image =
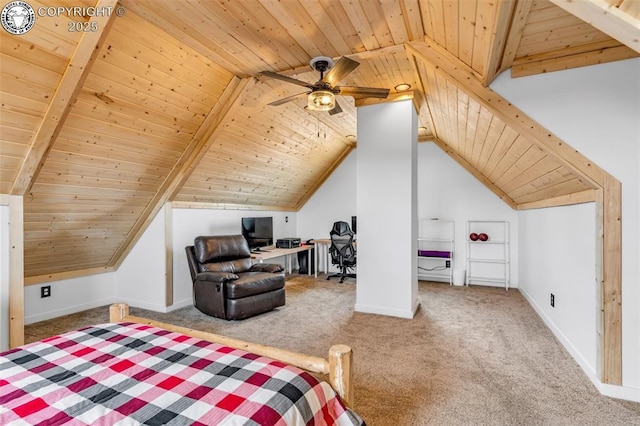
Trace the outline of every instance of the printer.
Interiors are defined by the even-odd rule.
[[[281,239],[277,239],[276,242],[276,248],[293,248],[300,247],[301,242],[301,238],[285,238]]]

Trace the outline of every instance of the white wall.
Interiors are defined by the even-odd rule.
[[[166,281],[165,230],[165,206],[158,213],[115,273],[115,296],[118,302],[155,311],[165,312],[167,309],[165,305],[165,285]]]
[[[595,243],[596,232],[595,203],[585,203],[580,205],[534,210],[522,211],[519,216],[521,244],[520,251],[521,291],[588,374],[595,378],[596,370],[596,354],[597,336],[595,332],[596,320],[597,292],[598,286],[595,273],[596,250]],[[555,307],[550,307],[550,294],[554,294]]]
[[[39,284],[25,286],[25,324],[29,324],[113,303],[114,299],[114,273],[103,273],[89,276]],[[51,296],[46,298],[40,298],[40,288],[46,285],[51,286]]]
[[[8,350],[9,342],[9,291],[9,207],[0,203],[0,351]]]
[[[625,387],[640,388],[640,231],[639,227],[640,209],[640,58],[515,79],[511,79],[508,73],[499,76],[491,87],[527,114],[622,182],[622,315],[623,383]],[[586,308],[577,303],[562,304],[549,314],[548,289],[539,289],[540,283],[523,272],[520,276],[520,286],[535,306],[539,306],[552,324],[551,328],[562,333],[590,366],[593,362],[595,326],[586,311],[596,311],[595,300],[588,293],[580,303],[592,303]],[[531,224],[546,223],[548,234],[565,235],[564,215],[569,215],[572,219],[582,223],[590,222],[582,231],[588,236],[596,233],[589,211],[567,207],[555,209],[544,209],[520,213],[521,220],[527,221],[522,228]],[[548,285],[574,297],[583,292],[592,293],[593,287],[588,283],[562,279],[566,265],[538,265],[528,256],[522,255],[520,260],[522,271],[530,271],[535,268],[542,268],[547,271]],[[570,276],[582,277],[585,269],[595,278],[593,267],[593,257],[582,259],[581,241],[574,241],[565,248],[569,260],[577,264]],[[520,241],[520,250],[526,253],[553,250],[551,241],[523,237]],[[582,326],[589,329],[588,335],[578,332],[572,324],[570,316],[578,315],[585,321]],[[635,392],[636,398],[640,399],[640,392]],[[563,209],[568,212],[556,212]]]
[[[351,216],[356,216],[357,149],[351,152],[328,178],[324,183],[310,198],[298,212],[297,223],[297,235],[305,240],[314,238],[319,239],[327,239],[335,221],[345,221],[351,224]]]

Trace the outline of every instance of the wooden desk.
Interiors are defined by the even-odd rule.
[[[252,252],[251,257],[258,260],[260,264],[269,259],[285,256],[285,268],[290,275],[292,271],[292,264],[291,255],[299,252],[312,250],[315,247],[311,245],[305,245],[300,247],[290,248],[274,248],[259,252]],[[311,275],[311,269],[312,268],[308,267],[308,275]]]

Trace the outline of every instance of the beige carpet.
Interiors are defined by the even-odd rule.
[[[435,283],[420,282],[419,294],[422,305],[415,318],[410,320],[354,312],[355,288],[353,279],[343,283],[294,275],[287,281],[287,305],[275,311],[246,320],[229,322],[208,317],[190,306],[165,315],[131,308],[132,314],[324,357],[333,343],[344,343],[354,347],[355,409],[370,426],[384,425],[640,425],[640,404],[602,397],[574,361],[552,335],[518,291],[474,286],[467,288]],[[105,307],[25,327],[27,340],[34,340],[84,325],[108,321],[108,309]]]

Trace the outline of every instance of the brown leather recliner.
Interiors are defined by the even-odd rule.
[[[194,241],[194,245],[185,247],[193,285],[194,307],[208,315],[229,320],[239,320],[269,311],[285,304],[285,277],[282,265],[261,263],[253,264],[248,243],[242,235],[229,235],[225,236],[198,236]]]

